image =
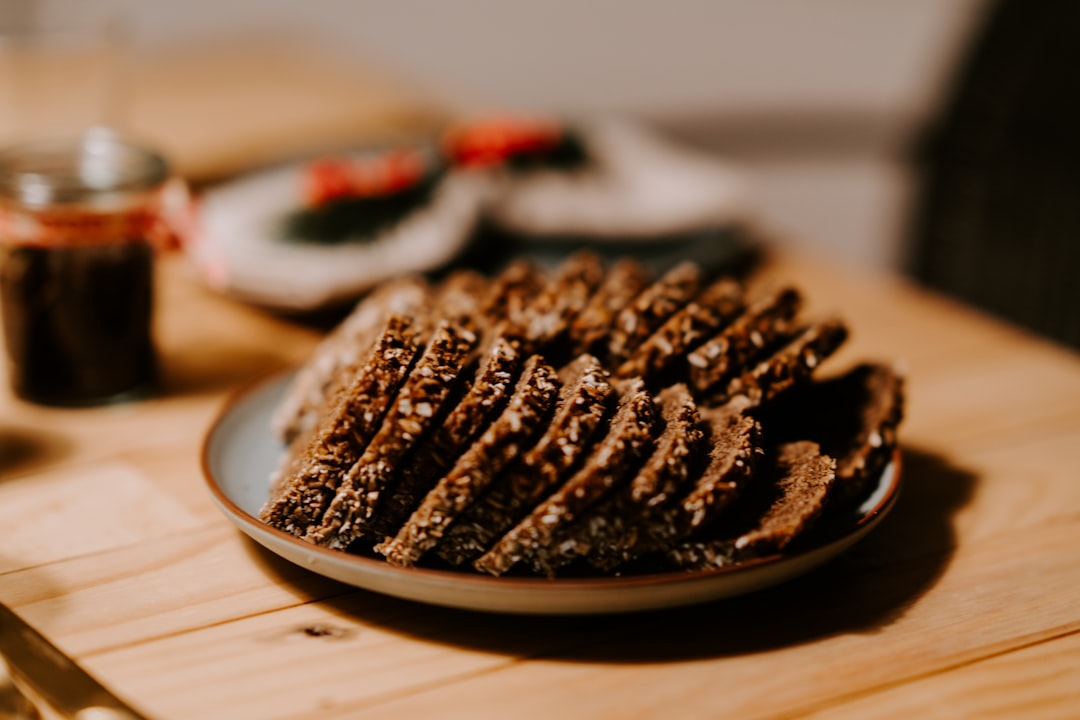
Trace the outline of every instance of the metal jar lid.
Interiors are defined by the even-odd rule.
[[[160,154],[130,142],[109,128],[91,128],[81,137],[69,140],[41,142],[15,146],[0,152],[0,198],[17,203],[27,208],[45,208],[58,205],[79,204],[103,207],[122,203],[131,196],[156,189],[169,178],[168,164]]]

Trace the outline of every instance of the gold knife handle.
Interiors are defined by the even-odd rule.
[[[0,655],[0,720],[40,720],[40,714],[36,707],[14,682],[8,666],[4,659]]]
[[[47,639],[4,604],[0,602],[0,650],[8,663],[11,676],[30,691],[29,695],[68,720],[146,720],[108,690]]]

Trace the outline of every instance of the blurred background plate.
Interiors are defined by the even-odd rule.
[[[459,255],[470,241],[479,220],[485,184],[483,178],[457,173],[445,175],[435,187],[429,200],[400,220],[369,237],[351,237],[334,243],[287,236],[285,229],[289,216],[304,206],[303,177],[307,162],[295,162],[245,175],[206,191],[199,203],[194,235],[185,246],[205,280],[214,288],[247,301],[276,310],[305,312],[349,303],[379,282],[405,274],[438,270]]]

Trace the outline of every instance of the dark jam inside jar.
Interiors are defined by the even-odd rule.
[[[12,390],[23,399],[52,405],[81,406],[131,398],[147,393],[155,384],[156,366],[152,336],[153,274],[158,198],[169,173],[164,159],[100,127],[73,141],[22,146],[0,152],[0,303]]]
[[[143,241],[111,244],[48,248],[25,246],[5,247],[0,265],[0,297],[12,388],[20,397],[37,402],[56,405],[92,404],[146,394],[154,384],[156,363],[151,330],[153,283],[153,249]]]

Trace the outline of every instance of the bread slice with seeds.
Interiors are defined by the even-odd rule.
[[[486,326],[480,311],[483,295],[488,289],[488,281],[484,276],[474,270],[456,270],[447,275],[434,291],[431,301],[431,312],[432,322],[449,321],[473,332],[481,332]]]
[[[293,471],[278,484],[277,492],[261,510],[260,517],[269,524],[297,536],[304,536],[310,527],[320,521],[327,506],[334,497],[343,475],[362,455],[371,439],[382,425],[383,417],[419,353],[419,345],[407,319],[393,314],[366,359],[354,375],[303,451],[292,465]]]
[[[865,497],[869,482],[878,476],[892,458],[897,442],[897,430],[904,414],[904,378],[894,367],[880,363],[862,363],[837,376],[804,385],[755,411],[769,437],[776,443],[809,440],[817,442],[824,453],[836,459],[836,490],[832,501],[842,506]]]
[[[611,330],[609,340],[609,352],[613,363],[621,363],[628,359],[636,348],[672,315],[691,300],[699,291],[702,281],[702,272],[696,264],[688,261],[679,264],[669,270],[652,284],[637,295],[617,316]]]
[[[522,363],[520,354],[507,339],[498,336],[480,356],[474,379],[461,398],[403,462],[392,490],[383,497],[372,520],[372,536],[381,541],[396,534],[401,525],[411,514],[425,495],[502,409],[511,393]]]
[[[720,400],[744,395],[755,405],[771,400],[794,387],[808,381],[821,362],[835,351],[847,339],[847,327],[838,319],[828,319],[803,328],[789,343],[758,363],[752,369],[731,380]]]
[[[480,314],[493,325],[507,323],[513,326],[522,326],[525,322],[528,309],[544,287],[546,280],[544,273],[534,262],[522,258],[510,263],[490,281],[489,287],[482,299],[480,306]]]
[[[754,300],[746,310],[727,327],[688,355],[689,379],[693,388],[701,393],[708,393],[719,387],[723,387],[749,363],[792,334],[792,321],[802,301],[798,292],[790,287]]]
[[[617,369],[616,374],[621,377],[641,376],[649,383],[659,378],[666,372],[679,366],[678,370],[685,371],[687,353],[703,340],[731,322],[743,310],[743,288],[735,279],[723,278],[713,283],[669,318],[651,335],[644,340]]]
[[[395,314],[409,318],[422,316],[428,303],[429,286],[421,277],[408,276],[379,286],[358,303],[346,318],[318,344],[309,359],[298,371],[283,399],[275,410],[272,420],[272,426],[277,435],[288,443],[312,430],[318,419],[319,410],[333,394],[331,388],[360,364],[379,336],[389,316]],[[413,332],[418,332],[419,328],[414,324]]]
[[[614,391],[608,380],[608,375],[595,357],[582,355],[558,374],[563,385],[553,416],[536,444],[494,480],[486,493],[453,524],[437,547],[439,556],[453,565],[461,565],[483,554],[497,538],[510,528],[541,499],[566,479],[566,474],[588,451],[593,435],[605,417]]]
[[[585,353],[606,355],[608,336],[617,316],[649,283],[649,273],[641,263],[635,260],[626,258],[616,261],[608,270],[603,281],[579,315],[570,324],[570,335],[574,354]]]
[[[390,563],[403,566],[413,565],[442,538],[450,524],[465,511],[488,486],[492,478],[525,448],[529,447],[555,401],[559,387],[555,372],[534,354],[527,362],[506,408],[473,445],[460,457],[452,468],[427,494],[393,539],[376,546],[376,551],[384,555]]]
[[[515,526],[499,539],[491,549],[474,562],[474,568],[493,575],[503,574],[524,559],[536,570],[548,574],[548,561],[553,537],[614,488],[618,483],[626,481],[635,471],[652,446],[657,423],[656,405],[641,381],[635,381],[620,390],[620,400],[608,432],[596,445],[579,470],[554,492],[543,500]]]
[[[550,568],[557,568],[584,556],[596,565],[618,566],[628,559],[627,554],[637,543],[637,533],[649,510],[667,503],[691,478],[705,438],[696,403],[685,385],[679,384],[663,389],[657,397],[664,428],[657,439],[654,450],[631,481],[619,487],[553,540],[553,551],[548,561]]]
[[[649,506],[635,527],[635,533],[620,545],[618,552],[596,553],[591,560],[594,565],[609,572],[623,564],[643,555],[666,548],[698,532],[715,522],[746,490],[764,453],[760,425],[747,412],[748,402],[741,398],[724,406],[701,409],[707,452],[700,460],[704,464],[695,470],[689,482],[683,484],[681,491]]]
[[[759,506],[748,509],[744,521],[748,526],[737,535],[682,543],[666,553],[667,560],[678,568],[689,570],[702,570],[752,558],[768,556],[784,550],[792,542],[806,533],[822,513],[835,480],[835,460],[821,453],[816,443],[803,441],[779,446],[770,467],[765,472],[771,475],[767,483],[767,490],[755,504]]]
[[[434,332],[431,341],[402,384],[380,427],[363,454],[345,473],[320,523],[307,531],[305,539],[313,543],[343,549],[370,531],[372,518],[382,496],[388,489],[397,466],[405,455],[424,434],[438,415],[459,378],[477,338],[473,332],[443,321]]]
[[[572,323],[585,308],[604,275],[603,265],[595,253],[583,251],[572,255],[560,264],[544,288],[529,307],[522,320],[520,331],[530,351],[549,353],[554,342],[564,339]]]

